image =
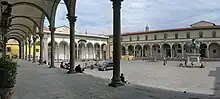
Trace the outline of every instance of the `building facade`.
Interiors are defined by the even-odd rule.
[[[190,25],[192,27],[185,28],[169,29],[163,30],[159,30],[149,31],[147,27],[145,32],[134,32],[122,34],[121,38],[122,42],[122,56],[132,56],[136,58],[150,58],[154,57],[158,58],[167,57],[176,59],[177,58],[184,58],[185,56],[185,50],[184,45],[188,42],[193,38],[195,38],[201,42],[200,47],[200,51],[201,57],[208,58],[220,58],[220,26],[216,25],[213,23],[205,21],[201,21]],[[113,49],[112,37],[108,39],[110,51],[108,56],[112,57]]]
[[[186,28],[169,29],[163,30],[156,30],[150,31],[148,26],[144,32],[135,32],[125,33],[121,35],[121,45],[122,43],[121,50],[122,58],[127,57],[131,57],[136,59],[143,58],[152,58],[154,57],[158,59],[165,57],[176,59],[185,57],[185,44],[193,38],[197,38],[196,39],[201,42],[200,47],[200,51],[201,57],[206,58],[220,58],[220,26],[216,25],[213,23],[205,21],[201,21],[196,23],[195,23]],[[82,33],[80,34],[76,34],[75,41],[76,48],[75,50],[76,56],[74,57],[78,60],[106,59],[111,59],[113,56],[113,40],[112,36],[97,35],[93,35],[86,33]],[[59,62],[63,61],[68,62],[70,57],[69,53],[70,41],[69,36],[70,30],[69,32],[69,27],[65,26],[60,27],[56,28],[55,35],[55,62]],[[50,42],[51,38],[50,32],[48,28],[44,28],[43,37],[43,49],[39,49],[39,38],[37,41],[37,53],[36,55],[39,60],[39,50],[43,50],[43,59],[49,62],[50,60],[51,51]],[[8,44],[8,46],[12,46],[14,44]]]

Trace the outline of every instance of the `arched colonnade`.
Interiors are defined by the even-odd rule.
[[[172,58],[184,58],[185,56],[185,51],[184,47],[185,43],[162,43],[164,44],[159,43],[156,43],[152,44],[136,44],[122,45],[122,56],[126,56],[126,55],[130,56],[134,56],[136,58],[150,58],[154,57],[159,58],[165,57]],[[207,42],[200,44],[200,51],[201,57],[208,58],[220,58],[220,43],[214,42]]]

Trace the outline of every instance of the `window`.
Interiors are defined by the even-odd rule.
[[[132,41],[132,39],[133,38],[129,37],[129,40]]]
[[[175,33],[175,39],[178,39],[178,33]]]
[[[157,35],[154,35],[154,40],[157,40]]]
[[[36,52],[39,52],[39,49],[36,49]]]
[[[7,47],[7,52],[11,52],[11,47]]]
[[[213,50],[213,53],[216,53],[216,50]]]
[[[189,38],[190,38],[190,32],[187,32],[186,37]]]
[[[203,32],[199,32],[199,37],[202,38],[203,38]]]
[[[137,41],[139,41],[139,36],[137,36]]]
[[[148,36],[146,34],[145,39],[146,40],[148,40]]]
[[[213,31],[212,33],[212,37],[215,38],[216,36],[216,31]]]
[[[167,39],[167,34],[164,34],[164,39]]]

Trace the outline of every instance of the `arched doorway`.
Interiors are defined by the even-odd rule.
[[[68,43],[64,41],[62,41],[61,43],[60,41],[59,48],[59,52],[58,50],[59,54],[59,60],[61,61],[68,62],[68,53],[69,55],[68,50]]]
[[[163,44],[162,47],[163,52],[161,53],[163,53],[163,57],[171,57],[171,48],[169,44]]]
[[[122,53],[122,56],[125,56],[126,54],[126,50],[125,46],[121,46],[122,51],[121,55]]]
[[[136,45],[135,48],[135,57],[142,57],[142,46],[140,45]]]
[[[153,44],[152,47],[152,53],[153,55],[151,56],[159,58],[160,56],[161,51],[160,50],[160,45],[158,44]]]
[[[7,41],[6,50],[7,54],[6,52],[7,57],[12,58],[17,58],[17,59],[22,57],[20,57],[21,55],[21,46],[19,42],[20,41],[18,41],[15,39],[10,39]]]
[[[143,57],[148,57],[149,59],[150,55],[150,50],[151,52],[150,47],[149,45],[144,45],[143,48]]]
[[[200,57],[202,57],[206,58],[207,57],[207,53],[206,55],[207,51],[206,52],[207,48],[207,45],[203,43],[200,45]]]
[[[172,54],[173,56],[171,57],[176,58],[181,58],[182,56],[182,49],[181,44],[176,44],[178,43],[174,44],[173,43],[172,50]]]
[[[95,59],[100,59],[100,45],[97,43],[94,44],[95,52]]]
[[[133,45],[129,45],[128,48],[128,55],[130,56],[134,56],[134,46]]]
[[[88,59],[93,59],[93,47],[92,43],[87,43],[88,56]]]
[[[102,44],[101,49],[102,54],[101,55],[101,59],[106,59],[106,57],[107,45],[106,44]]]
[[[85,59],[85,44],[84,43],[80,43],[78,49],[78,58],[81,60]]]
[[[220,45],[217,43],[211,43],[209,46],[209,57],[212,58],[220,58]]]

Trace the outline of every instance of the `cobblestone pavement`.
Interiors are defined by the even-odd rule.
[[[206,62],[207,65],[206,68],[188,68],[178,67],[179,62],[177,61],[168,61],[168,64],[164,67],[161,61],[156,62],[138,61],[122,61],[121,64],[121,70],[129,81],[134,84],[165,89],[179,91],[184,91],[196,93],[209,94],[214,94],[219,97],[220,97],[220,66],[220,62]],[[108,79],[111,78],[112,74],[112,70],[108,71],[99,71],[97,69],[93,70],[87,70],[86,73],[94,76]]]
[[[17,82],[15,88],[15,93],[13,99],[217,99],[212,95],[204,94],[186,93],[175,91],[167,90],[156,88],[149,87],[135,84],[130,84],[116,88],[108,87],[109,80],[101,78],[86,74],[74,74],[68,75],[65,70],[58,68],[49,68],[46,66],[41,66],[26,62],[28,61],[18,60],[19,65],[18,72]],[[162,83],[162,80],[157,80]],[[137,69],[133,71],[138,71]],[[166,83],[166,78],[164,80]]]

